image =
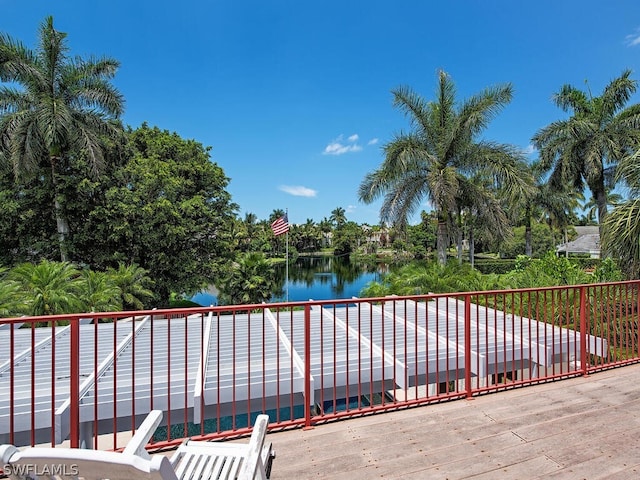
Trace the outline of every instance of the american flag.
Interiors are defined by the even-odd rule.
[[[279,236],[280,235],[288,232],[289,228],[287,214],[284,215],[276,220],[271,224],[271,228],[275,236]]]

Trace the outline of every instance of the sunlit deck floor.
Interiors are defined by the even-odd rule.
[[[268,437],[277,452],[271,478],[275,480],[323,478],[342,479],[406,478],[417,479],[610,479],[640,479],[640,365],[632,365],[582,377],[481,396],[470,401],[460,400],[325,424],[308,431],[296,430],[270,433]]]

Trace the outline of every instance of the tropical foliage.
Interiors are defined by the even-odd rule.
[[[551,172],[549,183],[558,190],[568,184],[574,191],[582,192],[586,186],[591,192],[598,210],[598,220],[601,225],[604,221],[607,211],[607,193],[611,187],[615,166],[622,158],[636,150],[640,139],[640,105],[625,106],[637,88],[637,81],[631,79],[631,70],[625,70],[620,76],[612,80],[604,89],[601,95],[596,97],[592,96],[590,91],[585,92],[570,85],[564,85],[554,97],[555,104],[570,115],[568,119],[556,121],[538,131],[533,138],[534,143],[540,152],[542,170]]]
[[[384,145],[384,161],[361,181],[357,193],[365,204],[381,198],[380,225],[360,225],[347,219],[347,211],[339,205],[320,221],[291,222],[288,234],[275,237],[269,225],[287,212],[276,208],[265,220],[250,212],[241,218],[228,190],[229,180],[220,166],[211,159],[209,147],[145,123],[138,128],[123,129],[119,122],[125,101],[112,83],[119,62],[108,57],[81,58],[70,55],[66,34],[56,30],[51,16],[41,23],[37,48],[31,49],[7,35],[0,33],[0,264],[8,267],[0,270],[0,316],[140,308],[168,305],[171,297],[187,297],[213,283],[220,289],[222,303],[265,302],[283,286],[274,284],[274,271],[301,254],[322,252],[339,256],[333,267],[348,269],[345,263],[354,254],[373,260],[381,258],[431,260],[435,251],[440,265],[407,266],[368,289],[374,293],[418,293],[550,285],[621,278],[620,264],[626,276],[640,276],[640,173],[640,105],[628,105],[638,85],[627,70],[609,83],[599,97],[565,84],[553,100],[570,117],[541,128],[532,139],[540,154],[539,162],[529,162],[518,148],[484,138],[488,125],[512,100],[513,89],[510,83],[487,88],[463,101],[457,100],[455,85],[447,73],[438,72],[435,99],[428,101],[406,85],[393,90],[394,105],[409,119],[410,131],[398,133]],[[570,234],[579,206],[588,211],[584,221],[601,220],[603,245],[614,261],[603,262],[589,278],[572,262],[544,255]],[[473,266],[476,250],[511,257],[525,253],[509,276],[483,276],[463,262],[463,245]],[[629,199],[622,198],[615,186],[629,186]],[[456,246],[458,263],[444,265]],[[591,192],[591,200],[581,205],[584,188]],[[421,213],[418,224],[409,225],[416,213]],[[418,212],[427,201],[430,211]]]
[[[124,266],[104,272],[78,268],[69,262],[54,262],[43,260],[37,264],[24,263],[9,269],[0,269],[0,317],[51,315],[70,313],[117,311],[122,309],[124,297],[130,303],[141,309],[144,301],[150,299],[150,292],[141,287],[151,282],[142,269],[134,265]],[[141,286],[133,288],[130,283],[134,277]]]
[[[262,253],[253,252],[242,254],[235,260],[225,276],[221,280],[219,285],[221,292],[219,299],[219,304],[255,304],[268,301],[271,297],[275,282],[273,269],[271,264]]]
[[[612,212],[608,215],[604,225],[603,248],[614,258],[619,259],[619,264],[630,278],[638,278],[640,274],[640,150],[622,161],[617,172],[617,179],[623,181],[628,188],[629,196],[627,200],[620,202]]]
[[[171,292],[194,293],[219,277],[223,266],[231,254],[231,226],[236,208],[226,190],[228,179],[218,165],[210,161],[208,150],[199,143],[191,140],[184,140],[176,134],[144,125],[128,134],[132,156],[128,163],[114,172],[114,179],[104,191],[104,203],[92,210],[83,229],[86,239],[94,240],[77,247],[82,249],[82,257],[89,264],[107,268],[117,262],[134,263],[145,269],[154,281],[153,288],[160,305],[167,305]]]
[[[512,98],[512,85],[504,85],[488,88],[457,106],[455,86],[447,73],[439,71],[436,101],[428,102],[408,87],[401,87],[393,91],[395,105],[409,117],[413,131],[399,134],[384,146],[385,159],[378,169],[366,175],[359,188],[359,199],[368,204],[383,196],[383,202],[380,212],[381,221],[401,227],[406,224],[410,215],[416,213],[422,202],[428,200],[438,217],[437,246],[439,263],[445,264],[450,231],[454,228],[452,216],[466,208],[476,207],[474,213],[498,235],[508,236],[506,219],[491,190],[484,188],[471,179],[475,174],[494,180],[505,188],[512,197],[528,189],[529,179],[527,172],[522,170],[521,153],[511,146],[485,140],[479,137],[490,121]]]
[[[17,177],[34,182],[51,191],[61,259],[67,261],[69,226],[65,206],[66,199],[59,187],[59,176],[64,173],[73,157],[82,158],[96,175],[105,163],[104,138],[118,134],[120,128],[116,120],[123,110],[124,99],[109,82],[118,68],[118,62],[108,57],[84,59],[69,56],[66,34],[55,30],[52,17],[47,17],[40,27],[40,43],[35,50],[28,49],[20,42],[0,33],[0,80],[7,84],[0,86],[0,161],[12,167]]]

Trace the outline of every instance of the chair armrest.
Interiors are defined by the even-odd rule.
[[[270,416],[261,414],[257,417],[248,446],[247,457],[238,476],[239,479],[253,479],[258,471],[260,471],[260,478],[266,478],[265,473],[265,466],[262,459],[262,452]]]
[[[135,433],[123,451],[122,454],[134,455],[148,460],[151,458],[145,448],[162,419],[163,413],[161,410],[152,410],[147,416]]]

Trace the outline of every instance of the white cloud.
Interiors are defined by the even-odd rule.
[[[347,138],[346,143],[344,140],[343,135],[341,135],[326,146],[322,154],[329,155],[341,155],[346,153],[353,152],[361,151],[362,147],[356,143],[359,138],[358,134],[353,134]]]
[[[525,155],[529,155],[534,153],[535,151],[536,153],[536,148],[531,144],[529,144],[529,145],[522,150],[522,151]]]
[[[625,38],[625,44],[630,47],[640,45],[640,28],[638,28],[635,33],[627,35]]]
[[[294,196],[309,197],[314,197],[317,195],[317,191],[303,186],[292,186],[282,185],[277,188],[282,191],[290,194]]]
[[[331,155],[339,155],[350,152],[355,152],[363,150],[359,145],[345,145],[338,142],[333,142],[325,147],[324,154]]]
[[[352,205],[348,205],[346,209],[345,208],[345,213],[352,213],[356,211],[357,207],[358,206]]]
[[[374,145],[378,143],[379,139],[378,138],[374,138],[368,141],[367,145]]]

